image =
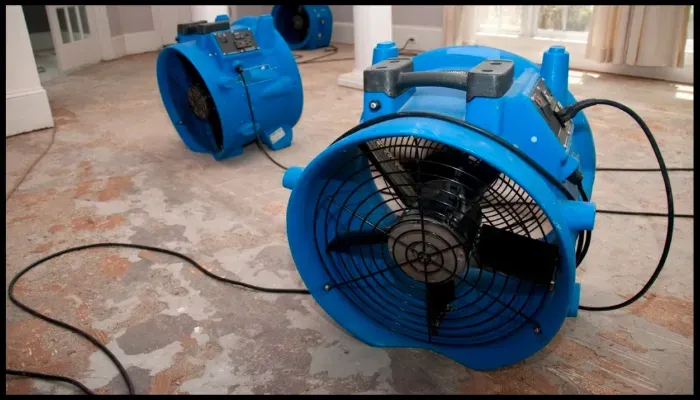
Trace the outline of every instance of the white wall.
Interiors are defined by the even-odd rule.
[[[23,12],[21,6],[6,6],[6,136],[10,136],[25,132],[46,128],[53,127],[54,123],[46,92],[41,85]]]
[[[109,60],[131,54],[135,54],[159,50],[165,44],[162,36],[158,28],[160,24],[159,16],[160,6],[95,6],[97,13],[97,20],[98,28],[105,33],[100,36],[102,51],[104,60]],[[188,6],[166,6],[169,7],[190,7]]]

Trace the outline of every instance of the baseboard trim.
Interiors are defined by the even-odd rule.
[[[517,38],[494,35],[476,34],[476,44],[493,47],[515,53],[537,63],[541,63],[542,53],[552,45],[564,45],[570,53],[570,67],[573,69],[646,78],[693,85],[694,81],[693,53],[686,53],[685,66],[681,68],[660,68],[605,64],[590,61],[585,58],[585,44],[538,38]],[[425,51],[443,46],[443,40],[442,27],[407,25],[393,25],[391,40],[395,42],[397,46],[402,47],[411,36],[416,40],[407,46],[407,50],[414,50]],[[353,22],[334,22],[332,42],[352,44],[354,41]]]
[[[400,47],[404,45],[408,38],[412,37],[416,40],[408,46],[407,49],[414,50],[428,50],[442,46],[443,36],[441,27],[422,26],[412,25],[393,25],[392,30],[392,40]],[[333,27],[332,42],[350,44],[354,43],[353,23],[349,22],[334,22]]]
[[[585,43],[560,41],[546,38],[517,38],[494,35],[476,34],[476,44],[496,48],[512,52],[539,64],[542,60],[542,55],[551,45],[563,45],[570,54],[570,69],[613,74],[666,81],[692,85],[694,81],[693,53],[686,53],[686,64],[683,68],[637,67],[625,65],[604,64],[585,59]]]
[[[364,86],[363,75],[360,71],[354,71],[340,75],[337,82],[339,86],[362,90]]]
[[[54,123],[47,94],[42,87],[14,92],[6,94],[6,137],[8,137],[27,132],[53,127]]]
[[[331,38],[331,41],[336,43],[351,44],[354,42],[353,23],[349,22],[333,22],[333,30]]]
[[[123,36],[124,40],[125,52],[127,54],[136,54],[160,50],[162,43],[160,35],[157,31],[152,31],[124,34]]]
[[[418,50],[422,51],[429,50],[443,46],[443,36],[441,27],[420,26],[408,25],[393,25],[392,30],[392,39],[400,49],[405,44],[410,37],[414,38],[414,42],[407,45],[407,50]]]
[[[126,54],[126,50],[124,36],[122,35],[111,38],[112,44],[112,49],[113,57],[110,59],[116,59],[121,57]]]

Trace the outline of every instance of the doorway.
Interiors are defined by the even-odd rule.
[[[69,72],[79,67],[101,62],[101,51],[99,41],[94,31],[95,23],[95,14],[94,7],[81,5],[65,6],[23,5],[23,10],[40,79],[42,83]]]
[[[23,5],[22,8],[25,18],[30,38],[31,45],[38,71],[40,80],[43,83],[52,79],[60,75],[57,59],[56,50],[53,41],[48,17],[45,6],[41,5]]]

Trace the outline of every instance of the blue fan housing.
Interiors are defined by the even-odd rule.
[[[566,180],[576,168],[583,173],[583,188],[590,198],[595,174],[595,151],[590,127],[583,113],[577,114],[567,137],[562,139],[553,132],[531,96],[537,84],[546,87],[563,107],[576,101],[568,89],[568,53],[561,47],[553,47],[544,53],[541,67],[523,57],[497,49],[479,46],[459,46],[435,49],[413,57],[413,71],[470,70],[487,61],[496,64],[513,61],[512,86],[501,96],[466,98],[463,90],[425,85],[392,97],[381,91],[368,90],[369,80],[366,74],[362,122],[399,112],[429,112],[457,119],[487,130],[518,148],[566,187],[576,200],[570,200],[535,168],[507,146],[462,125],[429,116],[398,117],[362,127],[329,146],[304,168],[292,167],[284,174],[283,185],[292,190],[288,205],[287,230],[290,249],[300,274],[315,300],[335,321],[360,340],[377,347],[412,347],[433,350],[476,370],[490,370],[514,364],[538,352],[556,335],[566,318],[577,316],[581,286],[575,280],[575,245],[578,232],[594,228],[595,205],[581,201],[577,191]],[[387,257],[372,256],[371,251],[359,250],[339,255],[328,251],[323,236],[350,227],[370,233],[396,222],[383,219],[389,214],[386,202],[379,194],[366,158],[357,158],[359,145],[399,137],[435,142],[476,157],[501,172],[522,188],[541,209],[551,225],[544,239],[558,247],[557,271],[549,288],[527,293],[511,284],[502,275],[482,270],[477,273],[490,277],[491,286],[474,287],[474,292],[465,291],[448,309],[453,310],[439,327],[440,336],[431,335],[428,328],[421,325],[422,314],[409,313],[422,303],[422,282],[413,281],[400,271],[387,274],[394,261]],[[393,42],[383,42],[375,48],[373,63],[398,61],[398,50]],[[356,273],[342,267],[342,263],[364,265]],[[470,279],[475,273],[470,267],[459,279]],[[371,274],[373,279],[359,280]]]
[[[244,146],[258,138],[273,151],[285,148],[291,144],[293,135],[292,129],[300,118],[303,106],[303,88],[297,64],[285,41],[275,29],[271,15],[244,17],[229,25],[227,16],[220,16],[213,24],[202,21],[193,24],[184,32],[178,34],[178,43],[166,47],[160,52],[157,62],[157,79],[163,103],[179,135],[190,150],[212,154],[218,161],[240,154]],[[245,85],[251,98],[249,103]]]
[[[287,42],[291,50],[311,50],[328,46],[331,40],[333,25],[333,18],[332,13],[329,7],[324,5],[275,5],[270,12],[274,19],[276,28]]]

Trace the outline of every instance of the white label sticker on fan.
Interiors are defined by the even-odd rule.
[[[280,128],[273,132],[269,137],[272,144],[275,144],[285,136],[285,134],[282,128]]]

